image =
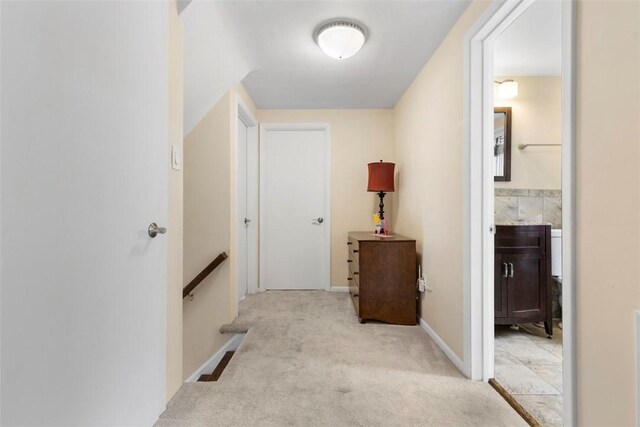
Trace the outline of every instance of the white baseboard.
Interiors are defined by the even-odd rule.
[[[637,403],[637,408],[640,408],[640,310],[636,310],[635,313],[636,327],[635,325],[636,339],[636,383],[637,391],[636,395]],[[640,427],[640,410],[638,410],[638,414],[636,424],[639,427]]]
[[[209,359],[199,368],[191,374],[185,382],[196,382],[201,375],[211,373],[219,363],[227,351],[235,351],[246,334],[236,334],[231,338]]]
[[[417,317],[419,318],[421,328],[427,333],[447,356],[458,370],[463,373],[466,377],[470,377],[466,371],[465,366],[463,362],[447,344],[437,334],[421,317]]]
[[[346,293],[349,292],[349,287],[347,286],[332,286],[331,288],[331,292],[342,292]]]

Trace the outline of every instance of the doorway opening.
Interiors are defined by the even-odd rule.
[[[574,208],[575,204],[574,153],[574,66],[573,43],[574,2],[517,0],[493,4],[466,37],[467,151],[466,203],[465,320],[465,366],[472,378],[496,383],[534,418],[546,425],[575,425],[575,355]]]
[[[259,161],[258,122],[239,96],[236,100],[237,109],[236,138],[236,168],[235,239],[235,245],[232,251],[232,259],[235,263],[236,291],[235,299],[236,307],[240,300],[248,294],[258,292],[258,240],[259,218],[258,209],[259,175]]]
[[[494,138],[492,142],[494,151],[494,221],[496,225],[494,243],[494,385],[499,387],[520,405],[521,411],[546,426],[563,426],[562,379],[562,261],[561,102],[562,3],[553,1],[535,1],[507,28],[496,39],[494,45]]]

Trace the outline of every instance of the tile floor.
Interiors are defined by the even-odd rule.
[[[555,325],[552,339],[547,339],[544,329],[531,324],[520,325],[518,332],[507,325],[495,325],[495,378],[502,386],[544,426],[562,426],[562,330]]]

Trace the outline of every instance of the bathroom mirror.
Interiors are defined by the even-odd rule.
[[[494,139],[493,143],[494,151],[494,181],[511,181],[511,107],[494,107]]]

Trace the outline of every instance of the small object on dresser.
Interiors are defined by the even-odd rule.
[[[391,235],[390,232],[390,223],[389,219],[381,219],[378,214],[373,214],[373,218],[375,226],[376,226],[374,230],[374,235],[382,236],[386,237]]]

